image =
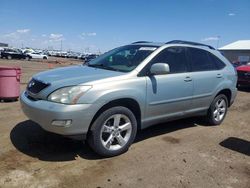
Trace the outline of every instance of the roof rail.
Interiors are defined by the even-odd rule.
[[[174,40],[170,41],[164,44],[186,44],[190,45],[203,46],[207,47],[211,49],[215,50],[215,48],[209,45],[204,44],[200,43],[187,41],[177,40]]]
[[[136,41],[138,42],[134,42],[131,44],[142,43],[151,43],[148,41]]]

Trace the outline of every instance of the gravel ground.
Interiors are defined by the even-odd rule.
[[[95,187],[187,187],[200,187],[250,188],[250,90],[239,91],[234,105],[230,109],[222,125],[218,126],[206,126],[202,124],[195,118],[188,119],[157,125],[139,132],[135,142],[125,154],[111,158],[101,158],[93,152],[86,144],[43,131],[40,126],[27,119],[21,110],[19,102],[0,102],[0,187]],[[53,59],[49,61],[34,61],[0,60],[0,66],[22,66],[21,88],[24,89],[29,79],[34,73],[57,67],[81,63],[80,61],[61,59]]]

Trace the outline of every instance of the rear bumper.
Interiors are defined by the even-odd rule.
[[[47,131],[62,135],[69,137],[78,138],[83,138],[87,133],[92,120],[96,112],[95,105],[91,104],[86,104],[66,105],[52,102],[43,100],[34,101],[30,99],[26,96],[25,92],[23,92],[20,97],[21,106],[23,111],[28,118],[37,123],[44,129]],[[53,120],[71,120],[72,122],[70,126],[65,127],[52,125]]]

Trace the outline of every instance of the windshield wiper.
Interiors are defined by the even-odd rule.
[[[121,70],[117,69],[112,67],[106,66],[103,64],[87,64],[87,66],[92,67],[104,69],[109,70],[117,71],[122,72]]]
[[[104,65],[102,64],[92,64],[86,63],[85,65],[89,66],[90,67],[104,67]]]

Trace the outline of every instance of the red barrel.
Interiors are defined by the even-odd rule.
[[[9,100],[16,99],[19,97],[20,91],[20,85],[21,69],[18,67],[6,67],[0,66],[0,99],[6,100],[5,99]]]

